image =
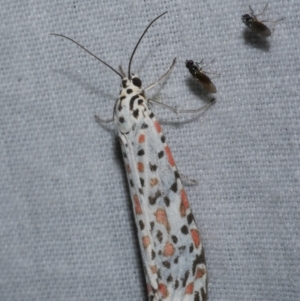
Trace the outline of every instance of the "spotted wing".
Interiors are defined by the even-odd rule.
[[[143,116],[127,134],[119,132],[125,166],[126,168],[130,191],[136,222],[146,278],[149,300],[158,301],[166,300],[173,301],[198,301],[206,300],[207,289],[206,284],[207,279],[204,253],[198,230],[183,186],[169,147],[166,143],[161,127],[151,110],[144,103]]]

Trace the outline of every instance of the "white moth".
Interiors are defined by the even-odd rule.
[[[144,268],[149,301],[200,301],[207,300],[207,274],[203,247],[195,221],[172,154],[160,125],[149,106],[149,102],[156,102],[145,97],[145,91],[150,89],[167,76],[174,66],[176,58],[168,71],[157,81],[143,90],[141,81],[137,75],[130,73],[131,60],[142,38],[149,28],[155,21],[166,13],[165,12],[153,20],[143,33],[133,51],[129,64],[127,77],[122,69],[120,73],[98,58],[96,58],[110,68],[122,78],[120,93],[114,107],[113,119],[109,120],[103,120],[95,116],[98,121],[107,123],[112,121],[116,124],[128,180]],[[197,110],[178,110],[166,105],[161,105],[177,113],[195,113],[206,108],[209,104]],[[73,40],[63,35],[53,34],[70,40],[95,57],[92,53]]]

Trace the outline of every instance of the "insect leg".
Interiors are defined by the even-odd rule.
[[[263,11],[259,14],[256,15],[256,17],[264,14],[265,11],[268,6],[268,2],[263,9]]]
[[[155,82],[151,84],[143,90],[145,91],[149,90],[153,88],[155,86],[167,76],[168,76],[168,75],[172,70],[176,62],[176,58],[174,58],[174,59],[171,66],[170,67],[167,72],[163,75]]]
[[[168,105],[162,103],[152,99],[149,99],[149,101],[157,104],[160,105],[165,108],[168,109],[177,114],[180,113],[198,113],[207,109],[215,100],[216,99],[212,98],[209,103],[197,109],[183,110],[178,109]]]
[[[96,121],[97,122],[99,123],[103,123],[107,124],[115,120],[112,118],[113,119],[104,120],[106,119],[101,119],[98,115],[94,115],[94,117]]]

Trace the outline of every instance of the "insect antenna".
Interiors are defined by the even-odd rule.
[[[99,61],[108,67],[117,74],[121,77],[122,80],[123,76],[121,74],[108,64],[99,58],[91,52],[88,50],[83,46],[71,38],[68,37],[61,34],[51,33],[50,35],[61,37],[66,39],[74,43],[91,55]]]
[[[155,21],[167,13],[167,11],[163,13],[157,17],[152,21],[151,22],[144,31],[137,43],[133,51],[129,62],[128,69],[128,78],[130,78],[130,72],[131,64],[132,60],[137,48],[143,37],[148,30]]]

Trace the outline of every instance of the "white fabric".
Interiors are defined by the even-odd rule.
[[[209,276],[209,300],[260,300],[296,301],[300,299],[300,245],[299,182],[300,178],[299,31],[300,1],[272,1],[264,19],[286,19],[271,26],[277,29],[265,42],[248,34],[240,18],[250,4],[258,14],[266,3],[255,1],[125,1],[23,1],[1,0],[0,5],[1,31],[0,80],[1,125],[0,234],[0,300],[19,300],[72,300],[135,301],[146,300],[146,290],[125,172],[113,124],[99,125],[94,120],[94,114],[107,119],[112,117],[114,102],[118,96],[120,80],[116,74],[69,41],[48,35],[52,32],[64,34],[75,39],[116,69],[121,63],[126,72],[130,55],[141,34],[151,20],[166,10],[167,14],[152,26],[141,43],[133,60],[132,71],[139,74],[145,87],[154,81],[167,70],[175,56],[178,63],[165,83],[146,94],[169,105],[180,108],[198,108],[206,103],[207,97],[185,67],[185,59],[216,61],[206,69],[221,76],[210,75],[217,88],[216,103],[202,115],[177,115],[154,104],[152,109],[161,123],[180,172],[200,183],[186,188],[195,217],[201,232],[206,254]]]

